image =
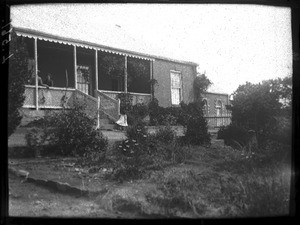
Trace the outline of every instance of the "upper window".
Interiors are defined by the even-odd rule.
[[[172,105],[179,105],[182,100],[182,88],[181,73],[179,72],[171,71],[171,97]]]
[[[216,112],[217,116],[222,116],[222,104],[221,100],[217,100],[216,105]]]
[[[203,99],[203,111],[205,116],[208,116],[208,104],[206,99]]]

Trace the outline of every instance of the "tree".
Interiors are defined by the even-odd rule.
[[[212,85],[212,83],[207,77],[205,74],[197,74],[197,75],[194,81],[194,89],[195,99],[197,100],[201,100],[201,94],[203,94],[206,90],[207,92],[208,87]]]
[[[292,84],[292,81],[291,77],[282,78],[267,80],[257,84],[253,84],[247,81],[245,85],[240,85],[233,95],[232,108],[231,106],[232,114],[232,122],[249,130],[253,130],[262,136],[269,136],[274,133],[278,124],[278,121],[282,120],[282,117],[286,117],[289,113],[291,108]]]
[[[25,98],[24,94],[25,88],[25,84],[30,78],[30,73],[28,70],[28,53],[25,42],[22,38],[17,37],[16,33],[12,29],[10,47],[9,54],[13,56],[9,59],[9,68],[8,91],[8,137],[12,134],[20,123],[22,118],[19,112],[19,110],[23,105]]]

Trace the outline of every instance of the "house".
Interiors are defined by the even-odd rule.
[[[26,84],[25,99],[22,112],[26,121],[36,117],[41,117],[50,111],[73,107],[75,98],[81,99],[87,104],[87,113],[98,118],[98,127],[101,119],[105,117],[114,122],[119,119],[120,111],[120,101],[117,94],[128,93],[133,97],[132,104],[141,103],[147,104],[153,96],[159,100],[160,107],[179,106],[181,101],[188,103],[195,100],[193,84],[198,64],[134,51],[126,48],[122,49],[102,45],[97,43],[54,35],[30,29],[14,27],[19,39],[23,38],[28,48],[29,58],[28,68],[32,73],[32,79]],[[206,93],[207,109],[207,116],[216,117],[229,116],[224,107],[228,102],[228,96],[214,93]],[[38,74],[44,81],[48,73],[52,75],[53,86],[47,88],[38,84]],[[211,114],[211,107],[216,107],[217,113]],[[213,126],[220,126],[222,122],[218,122]],[[156,80],[156,85],[151,84]],[[209,96],[220,96],[215,98]]]
[[[230,105],[229,95],[224,93],[205,92],[202,97],[203,97],[204,105],[204,115],[207,119],[208,127],[212,128],[229,125],[231,122],[231,111],[227,109],[226,105],[227,106]]]

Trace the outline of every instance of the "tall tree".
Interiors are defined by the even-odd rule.
[[[197,75],[194,81],[194,93],[196,101],[202,100],[201,97],[201,96],[212,84],[212,83],[207,77],[205,74],[197,74]]]
[[[272,130],[272,127],[276,126],[276,118],[285,116],[289,115],[291,107],[292,87],[292,77],[287,77],[283,79],[282,78],[267,80],[262,82],[258,84],[253,84],[247,81],[245,85],[240,85],[233,95],[232,108],[231,106],[232,114],[232,121],[248,129],[252,129],[259,133],[264,133]]]
[[[25,89],[25,84],[30,78],[30,73],[28,70],[28,53],[25,42],[24,42],[23,38],[17,36],[13,29],[11,33],[11,38],[9,54],[13,56],[9,58],[9,68],[8,91],[8,137],[12,134],[20,123],[22,118],[19,111],[23,104],[25,99],[24,93]]]

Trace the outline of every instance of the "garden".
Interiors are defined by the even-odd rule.
[[[67,110],[60,113],[49,115],[34,124],[39,129],[33,129],[26,135],[28,159],[11,157],[10,184],[11,197],[10,215],[19,215],[74,216],[110,217],[135,218],[179,218],[277,216],[289,214],[291,167],[288,145],[269,142],[262,147],[248,149],[247,132],[242,132],[232,125],[219,131],[219,139],[213,138],[208,134],[203,117],[197,117],[202,106],[192,103],[176,109],[178,113],[173,113],[173,120],[179,121],[183,118],[186,129],[185,136],[178,137],[169,124],[171,113],[163,114],[165,122],[155,133],[148,133],[141,108],[146,106],[136,106],[130,110],[132,118],[138,118],[129,122],[130,126],[126,130],[126,139],[110,145],[100,131],[93,128],[94,120],[86,116],[83,107],[79,104],[72,110]],[[61,201],[49,200],[53,192],[65,198],[79,199],[93,206],[89,212],[86,207],[79,212],[70,210],[59,214],[54,207],[66,207]],[[27,191],[16,194],[17,190],[26,185],[33,185],[51,190],[37,198],[28,198],[33,194]],[[27,173],[21,183],[15,181],[19,171]],[[22,212],[16,205],[22,204],[24,197],[29,204]],[[230,132],[234,132],[235,142],[229,140]],[[152,113],[150,120],[156,118]],[[244,133],[243,139],[237,139]],[[231,145],[237,141],[238,145]]]
[[[34,122],[34,126],[26,135],[27,146],[19,151],[9,151],[9,216],[34,216],[136,218],[187,218],[285,216],[289,214],[294,202],[290,191],[292,174],[291,165],[291,111],[292,81],[291,77],[265,81],[258,84],[247,83],[240,86],[233,95],[233,100],[228,107],[232,110],[232,124],[219,130],[217,139],[208,133],[207,123],[203,116],[201,94],[210,85],[210,81],[203,75],[195,78],[195,96],[199,97],[195,102],[187,104],[181,102],[180,107],[161,108],[154,97],[148,106],[139,104],[132,106],[128,95],[118,96],[121,100],[121,113],[127,114],[129,126],[126,130],[126,139],[111,144],[101,131],[95,129],[95,120],[86,115],[82,104],[75,104],[74,109],[68,110],[64,109],[58,113],[48,114],[42,119]],[[26,51],[24,45],[13,37],[10,49],[12,55],[9,66],[8,137],[12,134],[22,119],[18,110],[22,107],[24,100],[24,85],[30,76],[27,70]],[[174,125],[182,125],[185,131],[183,136],[178,136],[170,127]],[[155,133],[147,132],[146,125],[161,125]]]

